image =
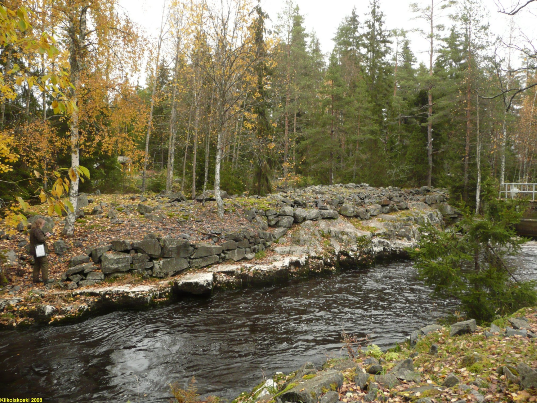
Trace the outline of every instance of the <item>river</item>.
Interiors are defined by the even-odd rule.
[[[412,331],[453,311],[455,304],[449,301],[433,301],[428,297],[429,289],[416,279],[416,273],[410,261],[399,261],[325,278],[315,278],[277,287],[220,292],[207,299],[189,299],[161,308],[139,312],[120,311],[93,318],[79,324],[0,332],[0,397],[43,397],[45,402],[170,402],[169,384],[177,381],[183,388],[194,375],[199,394],[213,394],[230,400],[278,371],[286,373],[294,370],[308,360],[320,366],[328,359],[347,355],[341,341],[341,331],[361,337],[369,334],[369,342],[386,348],[406,338]],[[537,242],[529,242],[516,260],[522,267],[520,273],[523,278],[537,278]]]

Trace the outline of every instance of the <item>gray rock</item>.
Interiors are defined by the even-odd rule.
[[[87,255],[80,255],[72,257],[69,261],[69,267],[72,267],[80,265],[85,263],[89,263],[90,261],[90,257]]]
[[[193,259],[189,262],[191,263],[191,267],[196,268],[200,268],[208,266],[215,263],[219,261],[219,257],[215,255],[211,256],[207,256],[202,258],[194,259]]]
[[[340,214],[346,217],[353,217],[357,214],[356,213],[354,206],[346,203],[342,205],[339,210],[339,214]]]
[[[414,371],[413,359],[409,358],[408,359],[401,361],[394,366],[390,373],[394,375],[398,379],[404,381],[411,382],[409,381],[418,382],[422,379],[421,378],[420,374]]]
[[[89,252],[88,250],[88,255],[90,255],[91,259],[94,263],[100,263],[102,255],[106,252],[111,250],[111,245],[99,245],[101,246],[90,247]]]
[[[111,243],[111,248],[113,251],[122,252],[127,252],[133,249],[133,242],[128,240],[113,240]]]
[[[334,390],[331,388],[338,388],[342,386],[343,382],[343,376],[341,372],[328,370],[317,373],[317,377],[304,381],[290,390],[282,394],[279,398],[284,402],[292,402],[317,403],[320,396],[327,390]]]
[[[137,211],[142,215],[148,214],[152,212],[156,209],[155,207],[151,206],[141,203],[139,203],[137,207]]]
[[[88,198],[86,194],[84,193],[82,193],[78,196],[77,201],[77,209],[81,209],[87,207],[89,204]]]
[[[268,229],[268,225],[267,218],[265,217],[256,216],[253,221],[253,222],[257,224],[261,230],[265,231]]]
[[[416,401],[416,403],[432,403],[432,400],[429,398],[421,398]]]
[[[315,366],[312,362],[306,362],[300,367],[292,381],[301,381],[305,375],[317,374],[317,370]]]
[[[224,251],[226,251],[233,250],[237,248],[237,242],[232,240],[230,240],[225,242],[221,245],[221,246]]]
[[[226,257],[227,259],[231,259],[234,261],[238,261],[243,259],[244,257],[245,259],[245,249],[241,248],[237,248],[237,249],[230,251],[226,253]]]
[[[214,245],[202,243],[201,243],[197,245],[197,248],[192,256],[192,259],[197,259],[222,253],[223,249],[221,246]]]
[[[183,239],[167,238],[163,238],[161,241],[162,252],[161,250],[162,257],[167,258],[183,258],[190,257],[194,251],[194,247],[187,241]]]
[[[339,218],[339,215],[337,211],[333,210],[320,210],[320,215],[321,219],[335,219]]]
[[[428,325],[419,329],[421,334],[423,335],[427,335],[433,332],[444,329],[443,328],[443,327],[438,325],[432,324],[430,325]]]
[[[471,320],[464,321],[456,323],[451,326],[450,335],[451,336],[466,334],[475,332],[477,329],[477,327],[475,319],[471,319]]]
[[[305,209],[301,208],[297,208],[294,212],[294,222],[297,223],[301,223],[307,220],[307,212]]]
[[[293,225],[294,221],[294,218],[291,216],[280,216],[276,224],[277,227],[289,228]]]
[[[48,317],[52,316],[53,315],[57,312],[57,308],[51,305],[44,305],[40,307],[40,313],[45,316]]]
[[[320,219],[321,219],[320,211],[316,209],[311,209],[307,210],[307,215],[306,219],[310,221],[316,221]]]
[[[339,400],[339,393],[335,391],[330,391],[325,393],[325,395],[321,397],[320,403],[337,403]]]
[[[367,368],[367,372],[370,374],[378,374],[382,372],[383,370],[383,369],[382,365],[378,364],[372,364]]]
[[[246,253],[245,255],[245,259],[247,260],[251,260],[255,258],[255,253],[251,252],[250,253]]]
[[[442,386],[447,387],[452,387],[460,383],[460,381],[458,377],[457,377],[453,374],[449,374],[444,380],[444,381],[442,384]]]
[[[500,333],[501,331],[500,327],[494,324],[491,324],[490,332],[491,331],[493,333]]]
[[[119,252],[108,252],[103,254],[101,258],[101,269],[104,274],[108,274],[122,272],[126,272],[130,270],[131,266],[132,258],[130,254],[123,253]]]
[[[436,344],[432,344],[429,351],[429,354],[433,355],[437,355],[438,353],[438,345]]]
[[[367,208],[367,212],[371,215],[369,216],[376,216],[380,214],[381,212],[381,206],[377,204],[370,206]]]
[[[384,375],[375,375],[375,381],[379,383],[380,385],[389,389],[390,389],[400,384],[399,380],[397,379],[395,375],[391,374],[388,374]]]
[[[362,370],[361,372],[359,372],[357,371],[355,376],[354,379],[355,384],[359,387],[362,391],[365,390],[366,385],[369,378],[369,375]]]
[[[526,319],[518,318],[509,318],[508,321],[510,322],[514,329],[526,329],[526,331],[529,327],[529,324],[527,320]]]
[[[165,218],[165,216],[161,213],[148,213],[144,215],[147,220],[158,222],[163,222]]]
[[[70,290],[72,290],[78,288],[78,284],[75,282],[69,282],[67,285],[67,289]]]
[[[181,192],[176,192],[169,195],[169,201],[170,203],[175,202],[184,202],[187,200],[183,193]]]
[[[273,233],[274,240],[277,240],[284,236],[288,232],[288,228],[277,228]]]
[[[103,214],[103,210],[101,205],[98,205],[94,206],[91,212],[92,215],[98,215]]]
[[[97,281],[103,281],[105,277],[104,274],[104,273],[98,271],[94,271],[87,274],[86,280]]]
[[[527,337],[527,332],[525,329],[521,329],[519,330],[508,327],[506,329],[506,336],[509,337],[514,336],[518,336]]]
[[[64,241],[60,239],[53,243],[54,252],[58,255],[64,255],[69,249],[68,245]]]
[[[159,258],[161,254],[161,247],[159,241],[156,239],[143,239],[145,240],[134,242],[133,245],[133,249],[141,252],[146,254],[152,258]]]
[[[188,260],[184,258],[167,258],[159,261],[155,261],[153,267],[153,276],[162,278],[172,276],[187,269],[189,266]]]
[[[78,274],[74,274],[70,276],[69,275],[69,280],[71,280],[73,282],[77,283],[81,280],[85,278],[84,277]]]
[[[360,208],[356,209],[356,216],[360,217],[360,219],[365,220],[371,219],[370,218],[370,213],[364,208]]]
[[[509,384],[510,383],[520,384],[520,378],[512,373],[512,372],[508,367],[504,366],[502,371],[505,376],[505,377]]]
[[[520,379],[520,384],[522,389],[537,388],[537,372],[527,365],[521,362],[517,367],[519,373]]]
[[[92,270],[96,267],[91,263],[85,263],[80,265],[69,268],[64,274],[66,278],[78,273],[85,273],[87,269],[88,270]]]
[[[150,259],[148,255],[140,253],[139,253],[132,255],[132,270],[139,273],[144,271],[144,270],[148,268],[148,264]]]
[[[283,217],[284,216],[288,216],[293,217],[294,213],[293,208],[289,206],[283,206],[278,214],[278,215]]]
[[[413,347],[416,345],[420,335],[418,331],[413,331],[409,337],[409,342],[411,347]]]
[[[214,273],[193,273],[185,276],[177,280],[174,285],[174,292],[190,294],[197,295],[206,295],[211,294],[214,284]]]

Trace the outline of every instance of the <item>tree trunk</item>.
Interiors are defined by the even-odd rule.
[[[154,106],[154,101],[156,89],[157,77],[160,54],[161,46],[163,38],[164,19],[165,11],[165,4],[163,4],[163,10],[161,20],[160,32],[158,41],[157,50],[157,55],[155,64],[155,68],[153,76],[153,83],[151,95],[150,110],[150,114],[148,122],[148,125],[145,142],[145,151],[143,168],[142,183],[142,190],[141,188],[142,196],[146,190],[146,180],[147,168],[149,156],[149,147],[151,132],[153,116]]]
[[[83,67],[83,51],[85,44],[87,11],[89,7],[85,6],[80,11],[80,15],[71,19],[68,31],[70,39],[70,55],[69,59],[71,71],[70,74],[70,80],[73,86],[71,90],[71,101],[73,105],[78,106],[79,91],[81,84],[80,79],[81,71]],[[78,109],[73,109],[69,125],[70,129],[71,155],[71,168],[74,172],[75,180],[71,180],[69,192],[69,200],[74,210],[68,210],[64,228],[63,234],[70,237],[74,235],[74,226],[78,204],[79,174],[78,176],[79,158],[79,114]]]
[[[480,129],[479,124],[480,126],[479,111],[479,95],[477,95],[476,100],[476,131],[477,149],[476,154],[477,174],[476,197],[476,214],[479,214],[480,204],[481,198],[480,200],[481,184],[481,148]]]
[[[198,101],[199,103],[198,97],[199,95],[196,89],[196,93],[194,94],[195,102],[195,112],[194,127],[193,150],[192,175],[192,198],[194,201],[196,194],[196,177],[197,155],[198,138],[199,124],[199,106]]]
[[[169,136],[168,155],[167,171],[166,186],[166,193],[170,194],[172,192],[173,180],[174,162],[175,156],[176,134],[175,122],[176,120],[176,104],[177,86],[177,82],[179,74],[179,58],[180,42],[178,38],[177,43],[175,59],[175,63],[172,98],[171,113],[169,126],[170,132]]]
[[[220,175],[222,155],[222,150],[223,140],[224,132],[223,134],[224,125],[225,124],[221,123],[221,129],[218,131],[217,142],[216,158],[215,165],[215,176],[214,189],[217,206],[218,214],[219,218],[223,218],[224,214],[224,210],[223,201],[221,197],[220,190]]]
[[[471,44],[471,27],[470,29],[468,43],[468,71],[466,97],[467,104],[466,109],[466,128],[465,145],[464,168],[463,200],[467,202],[468,200],[469,167],[470,147],[471,118],[471,72],[472,74],[471,65],[472,61]]]
[[[433,71],[434,45],[434,0],[431,0],[430,29],[430,40],[429,59],[430,63],[429,70],[429,79],[430,81],[428,87],[428,116],[427,137],[428,141],[427,145],[428,165],[427,182],[427,186],[432,186],[433,155],[432,119],[433,111],[432,83]]]

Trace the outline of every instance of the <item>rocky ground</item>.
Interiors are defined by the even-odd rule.
[[[474,402],[537,402],[537,373],[533,370],[537,365],[536,335],[537,329],[537,308],[528,308],[518,312],[511,317],[497,320],[488,328],[477,327],[474,320],[457,323],[449,327],[429,325],[414,333],[410,340],[384,352],[374,345],[365,347],[348,335],[344,336],[349,359],[328,361],[321,369],[308,362],[296,372],[286,375],[280,373],[262,383],[250,393],[244,393],[236,399],[234,403],[261,402],[303,402],[307,403],[366,402],[409,402],[424,403],[447,402],[465,403]]]
[[[0,246],[8,258],[3,267],[7,282],[0,287],[0,324],[11,326],[35,323],[53,323],[111,306],[115,302],[149,305],[166,301],[180,293],[209,294],[216,288],[241,287],[283,280],[294,276],[336,271],[343,267],[370,262],[373,257],[398,255],[416,243],[419,226],[428,221],[441,226],[442,220],[456,217],[456,213],[448,204],[445,190],[428,188],[414,189],[380,188],[352,184],[348,185],[318,186],[273,194],[266,197],[233,197],[225,199],[225,214],[223,220],[217,216],[215,202],[208,193],[206,201],[187,201],[181,194],[148,196],[142,199],[134,195],[82,195],[74,238],[61,237],[62,217],[45,217],[47,222],[45,230],[53,234],[48,241],[51,278],[55,280],[52,285],[32,284],[32,260],[27,251],[27,227],[21,225],[13,235],[5,227]],[[45,212],[44,206],[34,206],[29,213],[30,222]]]

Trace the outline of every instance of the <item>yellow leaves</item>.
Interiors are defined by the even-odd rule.
[[[78,179],[78,175],[77,174],[73,168],[69,168],[68,172],[69,178],[72,181],[70,182],[74,182]]]

